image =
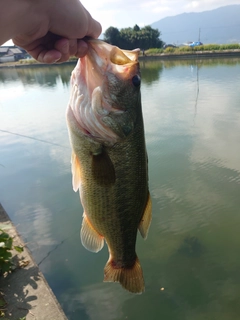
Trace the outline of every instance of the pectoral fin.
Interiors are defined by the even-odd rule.
[[[107,185],[112,184],[114,183],[116,178],[115,175],[115,171],[114,166],[110,158],[107,153],[103,148],[101,152],[101,153],[92,155],[92,174],[96,182],[101,185]]]
[[[73,190],[76,192],[80,187],[80,172],[81,172],[80,168],[80,164],[79,160],[77,156],[73,151],[72,153],[71,161],[72,167],[72,180]]]
[[[101,236],[94,228],[91,224],[87,217],[85,213],[84,212],[82,226],[80,234],[82,245],[88,250],[93,252],[97,252],[101,250],[103,248],[104,244],[104,237]]]
[[[147,238],[148,231],[151,223],[152,217],[152,206],[150,194],[148,194],[148,198],[144,213],[138,228],[142,237],[145,239]]]

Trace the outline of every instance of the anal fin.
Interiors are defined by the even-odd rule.
[[[104,269],[104,282],[119,282],[122,286],[124,288],[130,292],[138,294],[140,294],[145,291],[144,290],[144,282],[142,270],[140,263],[137,257],[133,265],[129,268],[119,267],[114,266],[113,259],[112,261],[111,255]]]
[[[152,206],[150,194],[148,192],[148,198],[147,202],[142,219],[141,220],[138,228],[142,237],[145,239],[147,238],[148,231],[151,223],[152,217]]]
[[[103,248],[104,244],[104,237],[101,236],[93,227],[87,217],[85,213],[84,212],[81,230],[80,235],[83,246],[88,250],[94,252],[98,252]]]

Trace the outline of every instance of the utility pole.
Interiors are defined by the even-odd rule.
[[[198,40],[200,43],[200,40],[201,28],[199,28],[199,36]]]

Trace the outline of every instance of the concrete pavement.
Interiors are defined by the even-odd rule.
[[[10,274],[6,277],[0,276],[0,290],[3,294],[6,305],[2,308],[0,308],[5,313],[5,317],[0,319],[10,319],[17,320],[21,318],[28,320],[67,320],[67,318],[53,293],[32,257],[28,249],[24,244],[16,229],[10,220],[0,203],[0,223],[10,228],[6,230],[14,239],[14,245],[20,245],[24,246],[24,251],[20,253],[13,252],[14,258],[14,262],[19,266]]]

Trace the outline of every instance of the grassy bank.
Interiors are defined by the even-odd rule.
[[[205,52],[214,52],[233,51],[240,50],[240,45],[238,44],[226,44],[222,45],[216,44],[205,44],[207,45],[196,46],[194,47],[184,46],[173,48],[175,47],[169,47],[165,49],[161,48],[152,48],[145,51],[145,54],[148,55],[170,54],[182,54],[186,53]]]
[[[10,62],[0,63],[0,68],[3,67],[28,67],[32,66],[36,67],[49,66],[49,64],[41,63],[32,58],[33,59],[23,59],[18,61]],[[70,64],[75,63],[77,62],[77,58],[73,57],[71,57],[68,62],[64,62],[64,64]],[[51,64],[54,65],[58,66],[61,64],[54,63],[56,64]]]
[[[192,47],[186,46],[179,47],[173,48],[175,47],[169,47],[165,49],[161,48],[152,48],[145,51],[145,56],[150,57],[154,57],[158,58],[160,56],[166,59],[171,59],[175,57],[180,59],[185,57],[187,59],[192,57],[193,59],[195,54],[196,55],[209,58],[215,56],[213,55],[220,56],[224,56],[224,52],[226,55],[226,57],[238,57],[240,54],[240,44],[227,44],[223,45],[213,44],[208,44],[204,45]],[[40,63],[34,59],[26,59],[13,62],[0,63],[0,67],[29,67],[33,66],[36,67],[49,66],[48,64],[44,64]],[[77,62],[77,58],[71,56],[70,60],[62,64],[72,64]],[[51,65],[59,66],[59,64],[53,64]],[[142,51],[139,55],[142,56]]]

